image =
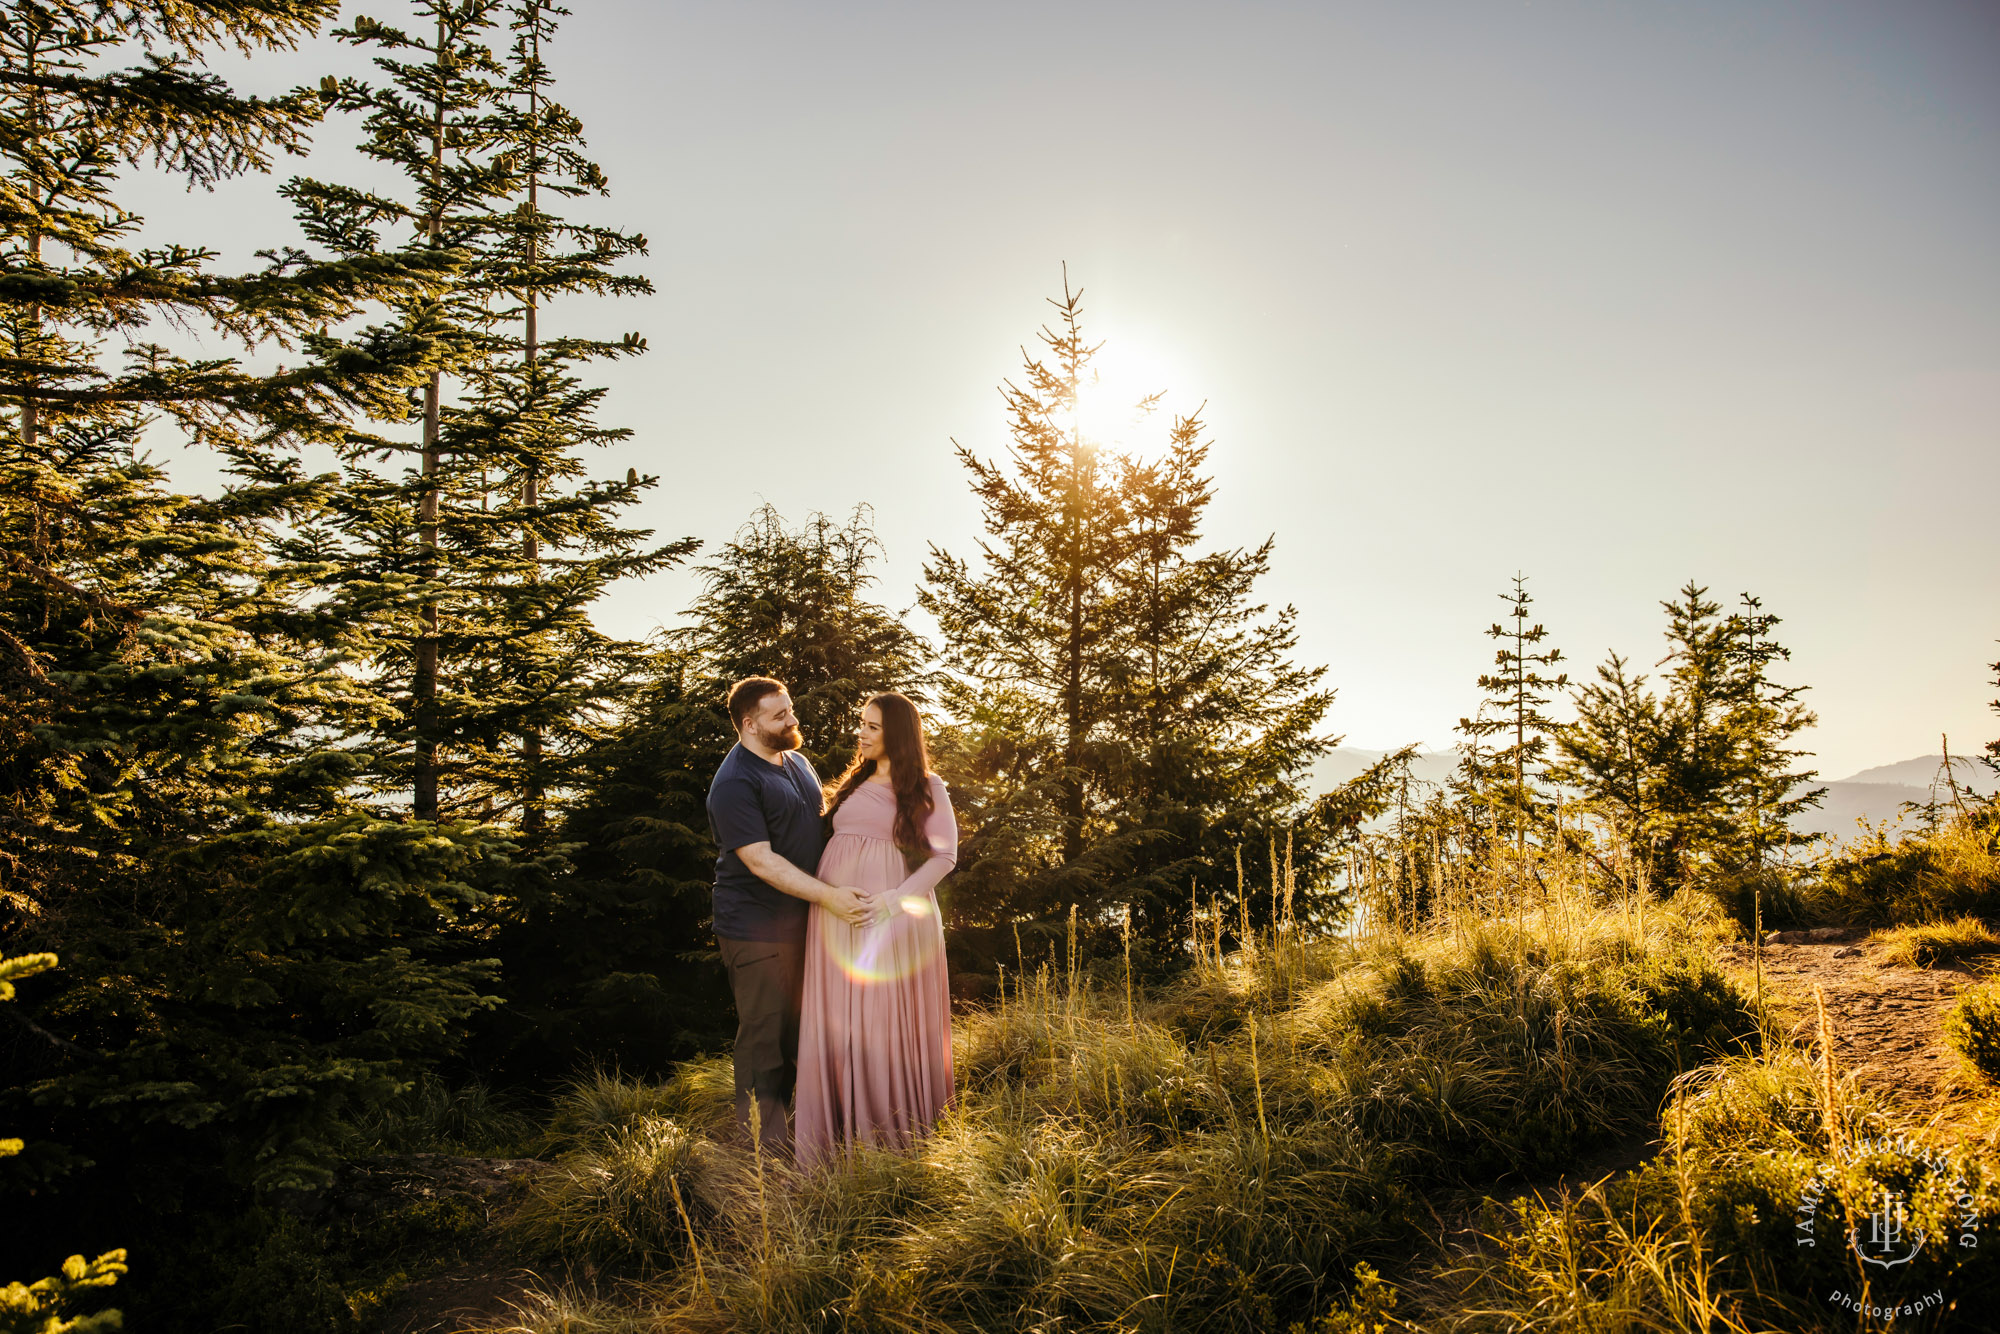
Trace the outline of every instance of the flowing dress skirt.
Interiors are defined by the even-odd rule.
[[[858,929],[815,905],[809,917],[794,1123],[797,1160],[805,1168],[839,1152],[849,1142],[904,1149],[933,1124],[951,1096],[953,1084],[949,990],[940,917],[934,889],[899,896],[908,874],[902,855],[890,840],[841,832],[839,819],[819,865],[818,877],[829,884],[855,886],[886,901],[892,909],[886,920]]]

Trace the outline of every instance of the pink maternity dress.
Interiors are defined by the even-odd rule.
[[[953,1081],[947,970],[935,886],[956,862],[958,830],[944,782],[930,777],[935,808],[924,829],[932,856],[912,873],[892,840],[896,801],[890,785],[871,781],[862,783],[837,810],[817,874],[827,884],[858,887],[891,909],[886,919],[858,929],[815,905],[809,915],[794,1120],[798,1164],[807,1168],[857,1141],[904,1149],[933,1124],[951,1096]]]

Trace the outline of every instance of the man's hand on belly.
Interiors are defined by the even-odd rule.
[[[784,893],[821,907],[856,926],[867,926],[874,917],[874,909],[867,895],[855,887],[829,885],[803,871],[787,859],[776,853],[767,841],[744,845],[734,850],[744,865],[761,880]]]

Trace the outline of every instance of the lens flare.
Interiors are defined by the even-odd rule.
[[[905,895],[895,900],[888,917],[866,928],[856,928],[840,922],[828,923],[820,944],[850,980],[858,984],[894,982],[913,976],[936,960],[943,940],[935,906],[927,896]]]

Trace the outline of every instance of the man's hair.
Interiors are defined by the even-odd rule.
[[[746,720],[757,710],[764,699],[771,695],[785,692],[788,688],[781,682],[770,677],[752,676],[738,681],[731,687],[727,700],[727,708],[734,727],[740,732]]]

